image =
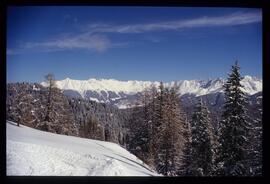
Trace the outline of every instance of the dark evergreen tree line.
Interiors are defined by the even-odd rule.
[[[189,122],[186,121],[186,117],[179,105],[179,99],[176,94],[176,88],[170,89],[164,87],[162,82],[158,88],[146,89],[143,95],[142,101],[134,110],[130,122],[130,127],[133,132],[130,143],[129,149],[158,171],[164,175],[201,176],[214,176],[218,175],[225,176],[241,176],[260,175],[262,172],[262,131],[261,112],[260,105],[256,111],[256,118],[251,118],[247,115],[247,111],[251,108],[248,104],[246,95],[243,91],[243,87],[240,82],[242,79],[239,72],[240,68],[237,63],[232,66],[232,71],[224,87],[226,97],[222,115],[219,119],[219,124],[214,126],[211,114],[205,104],[200,100],[193,111],[193,115]]]
[[[209,116],[209,112],[207,108],[200,99],[195,109],[192,120],[190,123],[190,132],[189,136],[190,136],[188,144],[185,153],[185,162],[184,166],[181,171],[183,175],[194,176],[210,176],[214,174],[215,167],[214,166],[214,151],[213,134],[213,130]]]

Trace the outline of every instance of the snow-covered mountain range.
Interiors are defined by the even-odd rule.
[[[159,82],[155,81],[136,81],[138,80],[130,81],[121,81],[113,79],[97,79],[81,80],[77,80],[66,78],[67,79],[56,81],[57,87],[63,90],[64,93],[69,96],[76,97],[93,100],[99,102],[112,104],[117,106],[120,108],[125,108],[132,104],[138,97],[139,95],[144,89],[153,85],[157,87],[159,86]],[[224,92],[222,87],[225,82],[225,79],[219,78],[214,79],[204,80],[182,80],[176,81],[177,86],[179,86],[179,91],[178,91],[181,96],[187,94],[192,94],[196,96],[206,95],[220,92]],[[252,95],[261,91],[262,91],[262,79],[255,77],[245,76],[241,82],[243,89],[248,95]],[[170,82],[168,83],[164,83],[164,85],[170,87],[174,85],[174,82]],[[45,86],[48,85],[44,82],[40,83]]]

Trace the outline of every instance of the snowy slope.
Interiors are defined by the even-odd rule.
[[[108,142],[94,140],[55,134],[41,131],[21,125],[18,128],[13,122],[7,121],[7,145],[6,149],[7,159],[7,175],[21,175],[50,176],[155,176],[157,174],[150,170],[149,167],[136,157],[123,148],[116,144]]]

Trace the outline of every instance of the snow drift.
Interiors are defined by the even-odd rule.
[[[38,130],[21,125],[18,128],[14,122],[7,121],[7,143],[6,150],[7,176],[20,175],[47,176],[153,176],[158,175],[139,159],[120,146],[114,143],[81,138],[71,136],[61,135],[51,133]]]

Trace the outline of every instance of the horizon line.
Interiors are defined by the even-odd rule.
[[[106,81],[113,80],[111,81],[124,82],[153,82],[151,83],[159,82],[168,83],[184,81],[208,81],[217,79],[226,80],[226,77],[209,77],[206,79],[197,79],[199,78],[193,79],[181,79],[165,81],[155,80],[135,80],[137,79],[131,80],[127,80],[111,78],[98,78],[100,77],[95,78],[81,79],[76,79],[68,77],[67,77],[63,79],[54,80],[57,81],[62,81],[66,80],[81,81],[87,81],[91,80],[102,81],[102,80]],[[6,81],[6,84],[11,83],[36,83],[40,84],[44,82],[45,82],[45,80],[40,82],[20,81]],[[254,78],[261,80],[263,78],[257,75],[242,75],[243,78],[249,77]]]

